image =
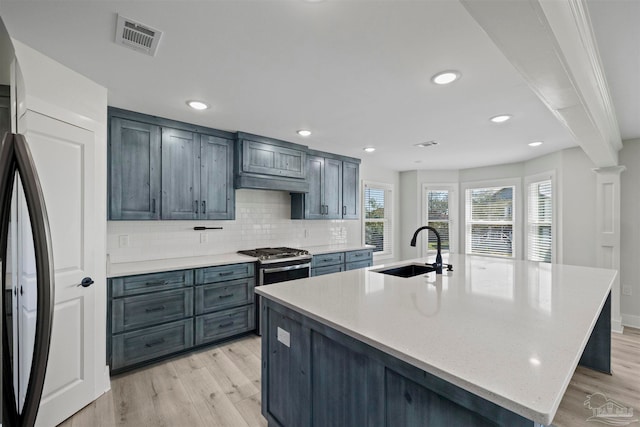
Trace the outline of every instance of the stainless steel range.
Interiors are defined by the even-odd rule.
[[[258,263],[259,273],[257,286],[272,284],[296,279],[310,277],[310,272],[311,256],[308,251],[301,249],[297,249],[285,247],[278,247],[276,248],[259,248],[252,250],[246,250],[238,251],[238,253],[258,258]],[[260,309],[260,297],[256,297],[256,321],[257,333],[261,336],[262,313]]]

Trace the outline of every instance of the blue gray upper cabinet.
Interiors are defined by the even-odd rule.
[[[156,125],[130,120],[118,117],[110,117],[109,152],[109,219],[116,220],[147,220],[160,219],[161,157],[161,140],[160,127]]]
[[[162,128],[162,219],[178,219],[187,220],[199,218],[200,208],[200,135],[190,132],[167,128]]]
[[[292,193],[291,219],[359,219],[359,213],[359,159],[352,158],[310,150],[307,159],[307,175],[309,183],[309,191],[304,194]]]
[[[306,155],[307,147],[300,145],[261,136],[238,132],[237,137],[235,164],[235,188],[245,188],[288,191],[297,192],[306,192],[309,188],[306,172]]]
[[[110,128],[109,143],[109,220],[139,220],[152,219],[175,220],[219,220],[235,218],[235,192],[233,186],[234,135],[231,133],[109,107]]]

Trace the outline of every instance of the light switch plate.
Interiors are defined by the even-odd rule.
[[[277,337],[278,341],[285,345],[285,346],[290,347],[290,333],[279,327],[277,329]]]
[[[200,236],[200,243],[207,243],[208,241],[208,234],[206,233],[201,233]]]

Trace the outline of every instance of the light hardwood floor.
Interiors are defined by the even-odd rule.
[[[125,426],[137,427],[210,426],[231,427],[266,426],[266,421],[260,414],[260,338],[252,335],[112,378],[111,390],[60,425],[64,427],[102,427]],[[592,414],[583,404],[589,394],[600,392],[623,405],[634,408],[634,413],[640,414],[640,329],[625,328],[625,334],[613,334],[612,345],[612,359],[614,374],[610,376],[579,367],[576,371],[555,417],[553,425],[559,427],[588,425],[586,419]]]

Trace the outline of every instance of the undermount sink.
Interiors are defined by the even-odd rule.
[[[394,276],[406,278],[412,277],[424,274],[435,271],[435,268],[431,265],[415,263],[377,270],[372,270],[379,273],[392,275]]]

